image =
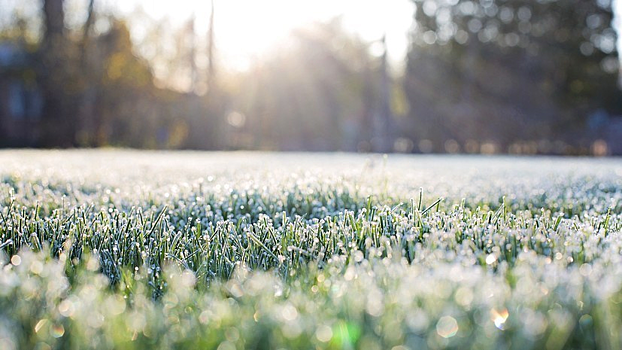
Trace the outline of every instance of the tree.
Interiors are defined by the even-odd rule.
[[[368,45],[344,31],[339,20],[335,19],[327,23],[317,23],[312,27],[295,31],[287,43],[266,60],[258,63],[240,80],[243,84],[237,97],[233,102],[247,118],[245,129],[252,137],[251,148],[283,150],[308,150],[317,151],[340,150],[355,151],[360,147],[365,150],[369,150],[373,132],[374,113],[378,113],[381,107],[381,61],[369,54]]]
[[[73,97],[71,84],[74,77],[69,61],[73,53],[73,47],[66,36],[65,33],[63,0],[43,0],[43,11],[45,28],[40,49],[38,53],[40,65],[38,69],[39,84],[43,95],[42,131],[41,146],[48,147],[64,147],[73,146],[75,133],[73,115],[70,110]]]
[[[417,7],[416,20],[404,83],[411,107],[411,117],[414,122],[414,133],[419,137],[432,139],[435,151],[443,151],[445,140],[454,139],[463,144],[470,140],[493,141],[505,151],[511,143],[521,140],[559,139],[580,144],[588,113],[602,107],[610,111],[620,110],[620,91],[616,89],[615,33],[611,27],[612,13],[611,4],[608,0],[590,1],[572,1],[550,0],[543,1],[507,0],[447,1],[415,0]]]

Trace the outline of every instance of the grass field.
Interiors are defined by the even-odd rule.
[[[180,153],[112,151],[0,151],[0,349],[391,349],[622,349],[622,159],[449,156],[394,156],[186,152]]]

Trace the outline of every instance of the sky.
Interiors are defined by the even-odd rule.
[[[393,63],[403,61],[408,47],[407,34],[413,22],[414,6],[411,0],[224,0],[215,0],[215,30],[218,50],[228,64],[244,70],[254,59],[260,57],[285,38],[292,29],[317,21],[327,20],[341,15],[344,28],[349,32],[354,33],[367,41],[376,41],[386,35],[387,50]],[[205,33],[209,24],[210,6],[209,0],[124,0],[107,0],[123,13],[129,14],[138,6],[142,6],[143,11],[156,19],[168,18],[174,25],[182,25],[192,14],[196,20],[195,28],[198,33]]]

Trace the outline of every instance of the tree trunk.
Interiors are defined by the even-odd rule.
[[[42,135],[39,146],[48,147],[69,147],[74,146],[75,128],[69,108],[69,98],[65,88],[68,78],[66,53],[69,48],[69,42],[65,36],[63,0],[44,0],[43,6],[45,29],[42,46],[39,53],[40,57],[39,79],[44,101],[41,124],[42,130]]]

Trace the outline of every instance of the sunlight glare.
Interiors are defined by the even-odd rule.
[[[379,0],[303,0],[299,1],[281,0],[215,0],[215,34],[216,46],[221,59],[230,67],[245,69],[251,62],[264,56],[285,43],[292,30],[307,26],[314,22],[327,20],[337,17],[341,17],[344,29],[359,36],[366,41],[377,41],[385,34],[390,58],[396,62],[400,61],[404,58],[407,48],[407,33],[412,23],[414,7],[410,0],[394,0],[390,2]],[[193,15],[196,19],[195,28],[199,35],[204,35],[208,31],[211,3],[207,0],[176,0],[173,7],[170,2],[162,0],[116,0],[116,6],[122,13],[129,14],[139,6],[147,14],[155,19],[169,19],[174,26],[180,26]]]

